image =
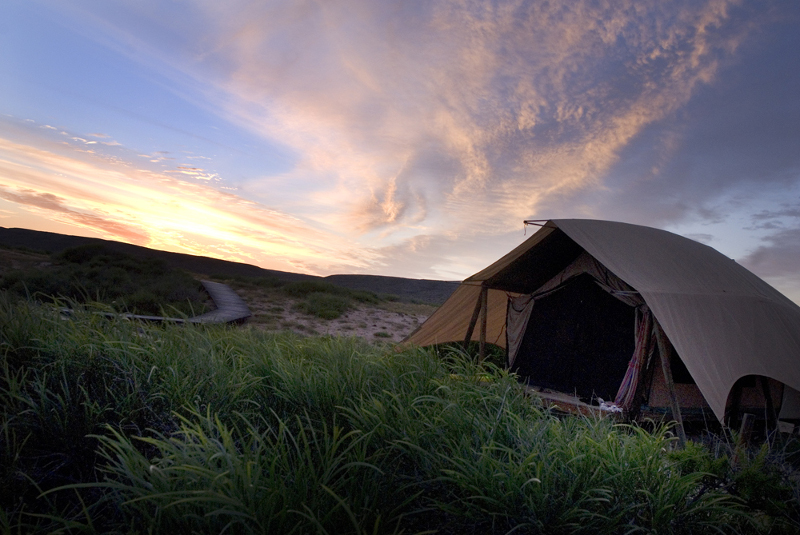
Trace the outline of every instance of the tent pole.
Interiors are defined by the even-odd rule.
[[[760,376],[761,385],[765,399],[766,419],[768,429],[772,430],[777,428],[777,415],[774,406],[769,385],[768,378],[764,376]]]
[[[482,363],[486,355],[486,340],[487,332],[488,310],[488,287],[482,287],[480,298],[481,306],[481,321],[480,338],[479,361]]]
[[[482,305],[482,297],[483,287],[481,290],[481,294],[477,300],[466,334],[463,345],[466,350],[470,341],[476,325]]]
[[[674,384],[669,357],[670,357],[669,349],[665,339],[666,335],[657,323],[655,327],[657,330],[656,335],[658,348],[661,360],[662,370],[668,389],[671,401],[673,417],[676,421],[680,447],[684,448],[687,440]]]
[[[727,409],[726,413],[725,424],[731,429],[735,428],[739,420],[739,414],[742,392],[742,386],[740,381],[737,381],[734,385],[730,394],[731,404]]]

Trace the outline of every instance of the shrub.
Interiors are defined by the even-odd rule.
[[[329,320],[338,318],[351,307],[350,300],[343,296],[317,292],[307,294],[306,299],[298,304],[297,308],[305,313]]]
[[[367,291],[357,290],[349,290],[348,295],[353,299],[357,301],[365,303],[376,304],[381,302],[381,298],[376,293]]]
[[[345,295],[349,292],[345,289],[327,282],[312,280],[307,281],[298,281],[289,283],[283,286],[283,290],[288,296],[299,298],[304,298],[313,293],[326,293],[336,295]]]

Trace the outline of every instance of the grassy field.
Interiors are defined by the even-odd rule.
[[[465,354],[370,345],[356,338],[300,337],[245,328],[146,325],[79,312],[66,320],[48,305],[14,302],[0,298],[0,532],[165,533],[312,533],[345,534],[414,533],[676,533],[797,533],[800,510],[790,444],[772,443],[755,452],[733,448],[731,441],[719,439],[677,450],[669,429],[660,425],[648,430],[603,419],[556,418],[524,395],[514,377],[492,366],[477,366]]]

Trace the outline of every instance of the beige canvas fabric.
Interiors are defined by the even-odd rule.
[[[592,220],[552,220],[517,248],[490,266],[466,280],[446,303],[424,324],[407,339],[408,343],[420,345],[462,340],[466,333],[482,285],[489,287],[489,316],[487,340],[505,348],[504,327],[507,295],[530,293],[564,268],[584,249],[611,272],[640,293],[667,335],[717,417],[722,419],[728,394],[738,377],[754,374],[773,378],[800,391],[800,307],[745,268],[710,247],[662,230],[622,223]],[[565,258],[560,266],[559,254]]]
[[[404,343],[422,346],[458,341],[464,341],[473,312],[480,295],[481,288],[480,284],[472,284],[464,281],[440,308],[436,310],[421,326],[404,340]],[[519,294],[489,289],[488,296],[487,341],[505,349],[505,326],[507,301],[509,296],[515,297]],[[471,341],[478,341],[480,334],[477,326],[472,334]]]

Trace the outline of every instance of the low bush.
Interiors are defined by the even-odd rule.
[[[327,282],[312,280],[306,281],[297,281],[286,284],[282,289],[287,295],[297,298],[304,298],[313,293],[326,293],[336,295],[348,295],[348,290]]]
[[[354,302],[377,304],[383,299],[373,292],[348,289],[324,281],[310,280],[294,282],[285,285],[282,289],[288,296],[300,299],[298,309],[308,314],[325,319],[335,319],[354,306]]]
[[[319,292],[313,292],[306,295],[304,300],[297,304],[298,309],[307,314],[319,317],[323,319],[331,320],[339,317],[351,307],[351,301],[347,298],[343,296]]]

